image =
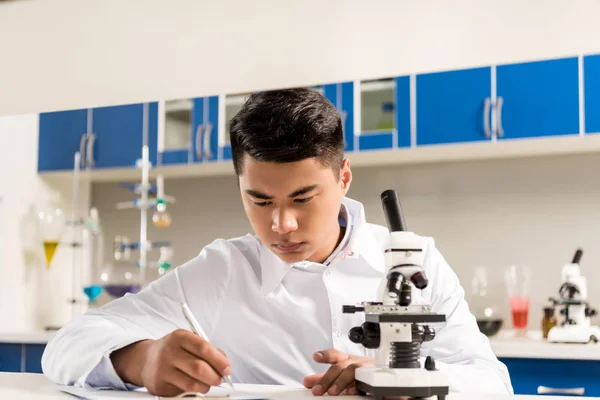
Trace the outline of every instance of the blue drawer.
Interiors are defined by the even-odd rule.
[[[585,388],[584,396],[600,397],[600,361],[580,360],[544,359],[506,358],[499,358],[508,368],[515,394],[530,395],[537,395],[538,386],[544,386],[552,388]]]

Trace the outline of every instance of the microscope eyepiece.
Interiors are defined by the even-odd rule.
[[[387,190],[381,193],[381,199],[384,212],[388,227],[391,232],[402,231],[406,231],[406,225],[399,200],[396,191],[392,190]]]
[[[573,258],[571,263],[574,264],[580,264],[581,258],[583,253],[582,249],[577,249],[575,254]]]

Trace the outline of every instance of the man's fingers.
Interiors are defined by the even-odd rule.
[[[194,392],[207,393],[210,387],[204,383],[194,379],[185,373],[177,369],[173,369],[165,379],[169,383],[174,386],[175,386],[181,390],[181,392]]]
[[[219,350],[210,343],[199,336],[190,332],[182,333],[181,346],[184,349],[196,357],[205,361],[213,367],[219,374],[227,376],[231,374],[231,367],[229,362],[223,352]]]
[[[314,360],[320,363],[330,363],[332,364],[347,360],[350,356],[347,354],[336,349],[328,349],[322,351],[316,352],[313,356]]]
[[[211,386],[218,386],[221,382],[222,378],[209,363],[196,357],[183,349],[175,360],[175,366],[180,370],[188,375],[192,378]]]
[[[303,383],[303,384],[306,388],[311,389],[316,385],[323,376],[326,373],[320,373],[312,375],[311,375],[304,378]]]
[[[331,366],[328,370],[322,377],[319,381],[312,389],[313,395],[319,396],[327,393],[333,383],[337,380],[339,376],[344,370],[351,362],[347,360],[345,361],[339,362]]]
[[[332,383],[327,392],[328,394],[333,396],[338,395],[343,391],[349,387],[354,386],[355,380],[355,370],[362,365],[359,363],[354,363],[347,366],[337,377]]]

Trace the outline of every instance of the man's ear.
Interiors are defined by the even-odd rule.
[[[350,166],[350,162],[348,159],[344,159],[340,170],[340,180],[342,187],[342,188],[344,195],[346,195],[350,187],[350,186],[352,179],[352,172]]]

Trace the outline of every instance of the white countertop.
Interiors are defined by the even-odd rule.
[[[0,343],[14,343],[37,344],[46,344],[56,333],[56,331],[38,331],[36,332],[14,332],[0,333]]]
[[[489,338],[492,349],[497,357],[502,358],[531,358],[554,359],[591,360],[600,360],[600,344],[596,343],[582,344],[565,344],[548,342],[543,339],[540,331],[530,331],[526,337],[514,337],[514,331],[500,331],[496,336]]]
[[[47,379],[44,375],[38,374],[12,373],[0,373],[0,398],[14,400],[51,400],[56,399],[60,400],[73,399],[71,395],[60,391],[57,386]],[[243,385],[237,384],[236,390],[263,394],[267,394],[270,400],[298,400],[315,399],[310,390],[277,386],[251,385]],[[479,400],[483,398],[491,400],[506,400],[511,399],[526,400],[548,398],[545,396],[502,395],[460,394],[448,395],[447,400]],[[130,392],[131,398],[148,399],[156,399],[153,396]],[[358,396],[336,396],[341,400],[350,400],[364,399]],[[562,400],[573,399],[582,397],[573,397],[553,396],[554,400]],[[586,399],[595,399],[589,397]]]

